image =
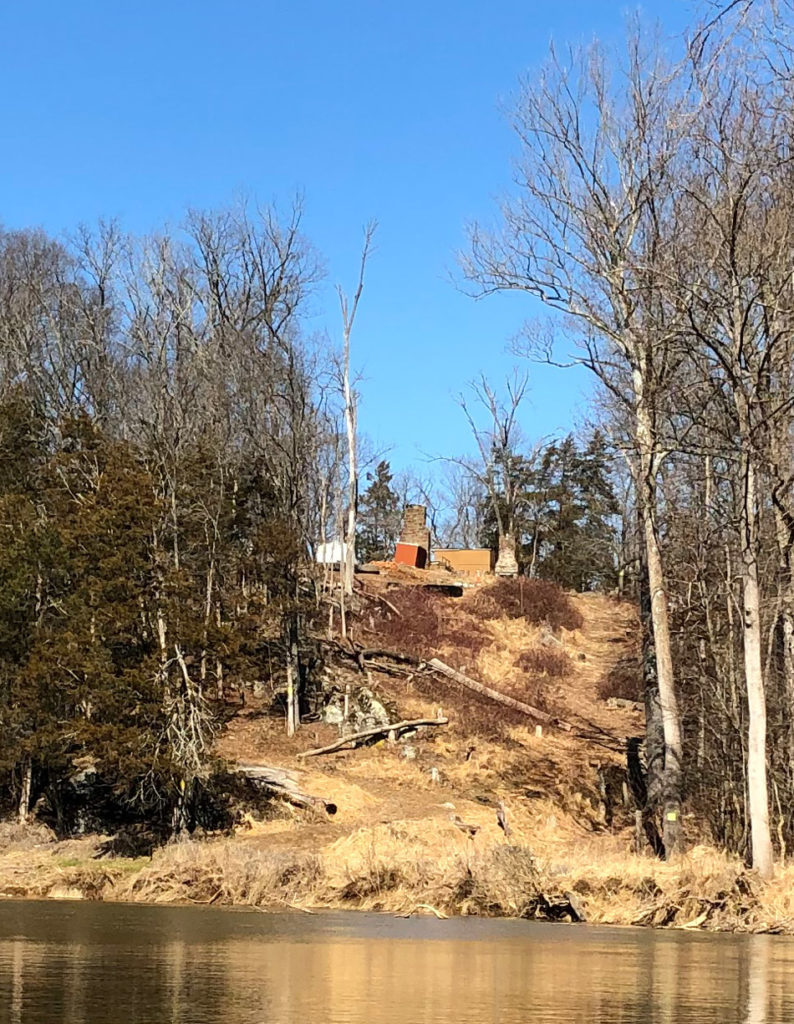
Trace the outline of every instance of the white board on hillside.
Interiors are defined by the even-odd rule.
[[[316,549],[315,558],[316,562],[323,565],[343,563],[346,559],[348,545],[342,541],[336,540],[318,544]],[[354,555],[354,561],[357,565],[357,560]]]

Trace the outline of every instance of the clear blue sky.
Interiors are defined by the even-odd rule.
[[[118,218],[136,233],[179,221],[187,206],[223,206],[241,195],[288,202],[297,189],[306,195],[306,231],[326,257],[329,283],[319,297],[314,327],[339,330],[332,284],[353,284],[363,223],[374,216],[381,224],[354,342],[355,360],[364,373],[361,426],[379,445],[390,446],[397,467],[421,460],[420,451],[452,453],[469,447],[464,425],[452,397],[480,368],[497,379],[515,362],[504,348],[523,320],[539,313],[530,300],[515,295],[474,303],[447,280],[468,219],[490,215],[493,197],[508,186],[514,143],[499,104],[508,101],[519,74],[540,63],[552,38],[559,42],[618,38],[631,5],[600,0],[403,0],[396,4],[374,0],[158,0],[24,0],[0,8],[0,137],[0,221],[8,227],[39,226],[57,233],[101,216]],[[546,435],[567,429],[584,410],[587,379],[570,371],[531,367],[532,393],[523,421],[527,434]],[[642,9],[670,34],[680,31],[692,10],[688,0],[649,0]]]

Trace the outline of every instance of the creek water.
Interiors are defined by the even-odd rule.
[[[382,1024],[460,1024],[466,1022],[509,1024],[634,1024],[783,1024],[794,1020],[794,940],[764,936],[731,936],[541,924],[517,921],[406,919],[364,914],[267,914],[247,911],[89,903],[0,901],[0,1021],[12,1024]]]

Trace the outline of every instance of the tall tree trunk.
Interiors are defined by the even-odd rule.
[[[640,559],[640,614],[642,634],[641,645],[641,666],[645,711],[645,770],[643,778],[643,790],[644,804],[640,807],[643,830],[654,852],[658,855],[664,854],[663,840],[658,830],[657,817],[663,810],[665,746],[664,729],[659,694],[651,611],[651,597],[648,579],[646,558],[641,550]]]
[[[786,705],[788,768],[790,777],[794,778],[794,517],[791,504],[792,464],[791,446],[787,442],[787,431],[773,426],[771,442],[771,464],[769,468],[772,479],[772,498],[779,563],[779,575],[778,588],[780,605],[777,625],[781,644],[783,677],[786,700]]]
[[[773,854],[769,822],[768,790],[766,756],[766,701],[762,662],[762,645],[758,567],[758,518],[755,470],[752,455],[747,450],[743,455],[742,547],[743,575],[744,660],[748,708],[748,757],[747,780],[751,832],[752,864],[762,877],[769,878],[773,873]]]
[[[651,615],[651,595],[647,572],[647,562],[643,554],[641,558],[640,593],[640,614],[642,634],[641,643],[641,666],[646,722],[646,783],[649,805],[661,811],[663,804],[665,747],[664,732],[659,694],[652,620]]]
[[[349,372],[349,335],[346,333],[345,344],[344,387],[345,407],[345,417],[348,452],[348,500],[346,528],[344,535],[344,560],[343,591],[345,595],[352,595],[355,563],[356,520],[357,512],[357,468],[356,445],[356,415],[355,398],[350,387]]]
[[[204,618],[200,664],[200,676],[202,685],[206,684],[208,651],[207,651],[209,628],[212,612],[215,564],[213,543],[210,547],[209,565],[206,576]]]
[[[24,759],[20,769],[20,791],[18,803],[18,820],[20,824],[26,824],[28,820],[29,815],[32,784],[32,763],[29,757]]]
[[[221,702],[224,698],[224,668],[222,659],[219,654],[216,659],[216,689],[217,699]],[[216,625],[219,631],[222,624],[222,615],[220,601],[216,605]]]
[[[344,409],[348,454],[348,502],[346,531],[344,537],[346,543],[343,588],[345,594],[352,595],[355,561],[355,550],[358,478],[356,437],[357,427],[356,397],[350,380],[350,339],[364,285],[364,274],[376,227],[374,220],[365,228],[357,288],[350,303],[341,288],[338,289],[343,325],[343,387]]]
[[[680,842],[683,751],[680,719],[675,685],[669,619],[668,596],[656,523],[657,490],[655,457],[656,445],[651,414],[643,398],[642,380],[634,384],[637,396],[636,427],[640,469],[638,496],[642,521],[649,587],[658,692],[664,737],[664,763],[662,779],[663,837],[665,856],[671,858]]]
[[[536,578],[536,572],[538,552],[539,542],[539,525],[537,521],[534,524],[530,563],[528,573],[529,577],[532,579]]]
[[[301,681],[298,636],[299,632],[298,617],[297,612],[291,612],[288,618],[285,639],[285,662],[287,693],[287,736],[293,736],[300,725]]]
[[[781,635],[784,682],[787,708],[786,715],[788,730],[787,740],[789,773],[794,781],[794,586],[790,576],[781,580],[782,598],[779,623]]]

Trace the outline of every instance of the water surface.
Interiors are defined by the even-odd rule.
[[[634,1024],[787,1024],[794,1021],[794,940],[764,936],[742,937],[467,919],[443,921],[357,914],[312,915],[85,903],[0,902],[0,1021],[15,1024],[377,1024],[482,1024]]]

